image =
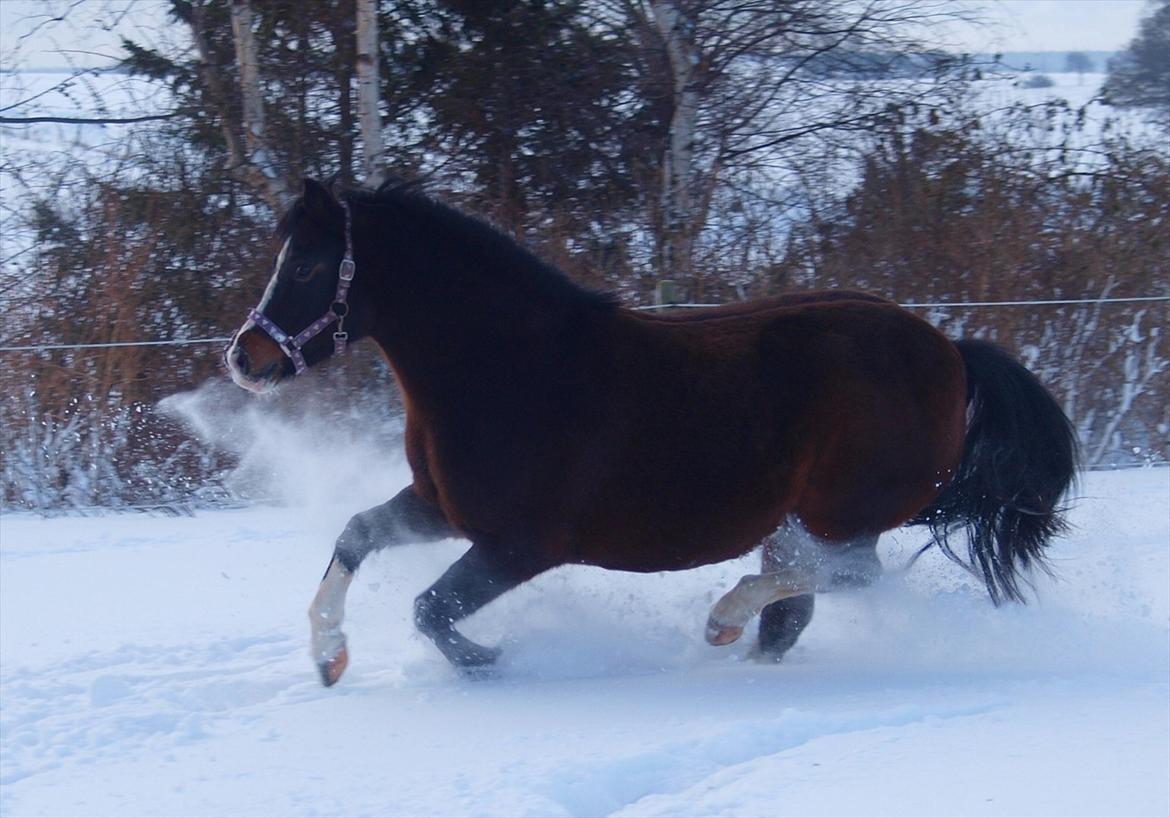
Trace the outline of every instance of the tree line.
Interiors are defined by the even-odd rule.
[[[121,71],[166,88],[171,107],[129,130],[108,159],[91,167],[6,156],[12,179],[55,179],[21,197],[20,224],[34,236],[33,251],[4,266],[4,342],[83,342],[223,336],[234,329],[264,283],[270,263],[267,235],[306,175],[349,185],[393,177],[422,181],[432,194],[479,214],[586,284],[615,290],[629,303],[648,303],[657,280],[673,279],[687,300],[728,301],[793,288],[860,286],[903,301],[1029,300],[1167,293],[1167,152],[1159,142],[1058,103],[985,110],[977,94],[997,67],[934,48],[936,33],[963,12],[941,0],[789,0],[761,3],[739,0],[342,0],[307,4],[286,0],[170,0],[168,24],[174,48],[125,39]],[[6,358],[1,372],[5,503],[45,506],[187,497],[236,461],[230,446],[208,447],[156,406],[161,397],[222,376],[217,350],[210,346],[53,351]],[[1016,349],[1061,394],[1095,463],[1165,458],[1168,429],[1165,305],[1095,305],[1011,310],[939,309],[928,316],[955,335],[986,334]],[[391,379],[371,350],[358,349],[353,359],[298,384],[270,412],[305,412],[304,394],[325,381],[345,400],[313,411],[382,413]],[[222,402],[244,400],[225,389]]]

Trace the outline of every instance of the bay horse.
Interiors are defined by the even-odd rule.
[[[405,451],[414,481],[389,501],[352,517],[341,533],[310,610],[312,656],[326,686],[337,682],[350,660],[341,628],[346,591],[366,555],[393,545],[462,537],[471,548],[414,602],[414,622],[452,664],[471,671],[493,664],[499,651],[470,641],[455,624],[510,589],[556,566],[576,563],[634,572],[680,570],[739,557],[763,542],[762,573],[745,577],[712,608],[706,635],[711,644],[727,644],[759,613],[759,651],[779,659],[811,618],[814,594],[868,584],[882,571],[874,548],[879,534],[906,523],[923,523],[946,553],[982,578],[993,601],[1022,599],[1024,570],[1043,563],[1043,550],[1064,527],[1062,498],[1076,474],[1077,450],[1072,427],[1055,400],[1032,374],[1003,350],[981,340],[950,341],[930,324],[882,297],[849,290],[797,293],[711,309],[653,315],[624,309],[613,296],[584,289],[492,227],[402,185],[337,193],[308,179],[276,230],[271,281],[224,354],[232,377],[242,387],[263,393],[367,336],[379,345],[398,379],[406,410]],[[964,554],[948,538],[960,529],[968,535]]]

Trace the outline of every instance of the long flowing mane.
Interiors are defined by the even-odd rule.
[[[520,290],[554,301],[604,311],[612,311],[620,305],[616,293],[588,288],[576,282],[557,267],[545,261],[501,230],[480,218],[462,212],[428,196],[419,183],[391,180],[374,189],[355,187],[341,191],[340,196],[357,205],[364,207],[406,210],[419,216],[418,223],[423,226],[424,234],[417,237],[418,242],[439,244],[456,241],[476,250],[480,258],[487,260],[489,267],[486,271],[494,282],[515,284]]]

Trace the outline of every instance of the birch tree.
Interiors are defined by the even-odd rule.
[[[253,12],[249,0],[231,0],[230,13],[232,36],[238,68],[239,90],[242,106],[232,105],[233,95],[223,78],[222,70],[210,41],[211,27],[209,3],[198,0],[186,6],[175,5],[176,13],[189,27],[198,57],[197,71],[205,91],[207,103],[214,108],[229,158],[228,172],[238,181],[252,188],[276,214],[285,208],[291,197],[290,185],[278,169],[267,137],[263,97],[253,25]]]
[[[890,108],[916,101],[942,103],[946,91],[961,78],[961,61],[928,51],[925,44],[935,27],[965,15],[965,7],[937,0],[777,0],[765,3],[748,0],[616,0],[609,6],[625,28],[642,37],[641,49],[663,53],[660,64],[669,95],[660,165],[661,211],[652,225],[659,276],[683,279],[692,299],[702,298],[705,282],[697,270],[710,267],[714,259],[697,257],[715,197],[732,186],[756,185],[760,176],[802,178],[808,155],[821,156],[851,135],[881,127]],[[890,79],[913,76],[914,82],[890,83]],[[652,81],[643,87],[654,94]]]
[[[694,234],[702,221],[702,216],[694,207],[695,144],[700,102],[699,93],[700,51],[696,39],[695,21],[681,5],[673,0],[652,0],[650,11],[656,28],[665,45],[670,78],[671,110],[668,128],[668,142],[662,161],[662,228],[659,235],[658,267],[676,277],[689,278]]]
[[[377,0],[356,0],[356,58],[358,117],[362,140],[362,176],[367,185],[376,187],[384,180],[382,126],[378,105],[381,94],[379,79],[379,52]]]
[[[276,213],[282,211],[291,199],[290,185],[275,165],[276,160],[268,145],[262,85],[259,70],[256,40],[253,31],[253,15],[250,0],[231,0],[231,17],[233,37],[235,45],[241,98],[243,103],[241,129],[244,135],[243,155],[238,157],[240,173],[256,187]]]

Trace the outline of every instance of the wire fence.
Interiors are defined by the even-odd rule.
[[[899,302],[900,307],[918,309],[941,308],[964,308],[1100,304],[1170,302],[1170,296],[1139,296],[1137,297],[994,301],[912,302]],[[101,349],[133,347],[176,346],[211,344],[223,344],[231,341],[231,336],[188,339],[174,339],[74,344],[52,343],[0,346],[0,352],[36,352],[62,350]],[[713,303],[665,303],[632,307],[634,311],[673,309],[713,308],[726,305]]]
[[[100,411],[77,421],[69,408],[50,418],[38,403],[35,411],[12,404],[26,398],[29,406],[36,402],[35,392],[13,391],[9,404],[20,418],[6,418],[0,439],[7,448],[0,497],[0,508],[35,510],[43,514],[105,514],[111,510],[167,515],[189,515],[198,509],[252,502],[235,494],[223,475],[233,474],[231,458],[203,440],[193,443],[180,467],[170,465],[189,433],[173,427],[176,422],[151,408],[124,406],[108,419]],[[1092,444],[1107,455],[1098,462],[1086,462],[1086,468],[1095,470],[1134,465],[1166,466],[1164,427],[1170,416],[1159,409],[1155,419],[1145,407],[1140,424],[1126,420],[1128,426],[1110,425],[1108,433],[1121,442],[1107,450],[1099,439]],[[128,348],[201,349],[194,358],[203,358],[208,345],[226,345],[233,336],[216,336],[85,343],[33,343],[0,345],[0,352],[13,356],[34,356],[68,350],[110,351]],[[1170,294],[1120,297],[1045,298],[1034,300],[901,302],[903,308],[919,310],[1038,308],[1080,305],[1092,311],[1098,305],[1133,305],[1170,303]],[[668,302],[630,308],[638,311],[726,307],[735,304]],[[60,475],[79,473],[96,487],[88,494],[73,496],[73,484]],[[11,486],[36,483],[35,501],[28,500]],[[190,491],[193,483],[221,489],[212,496]],[[29,462],[16,462],[15,443],[26,447]],[[49,445],[59,447],[61,455],[40,456],[37,452]],[[101,476],[90,476],[97,458],[105,458]],[[1163,344],[1147,329],[1140,341]],[[1165,390],[1165,375],[1159,373],[1157,390]],[[80,355],[66,368],[83,366]],[[1102,328],[1086,328],[1089,335],[1099,335]],[[5,366],[17,371],[11,356]],[[1128,375],[1122,393],[1130,388]]]
[[[1063,305],[1120,303],[1155,302],[1170,302],[1170,296],[1140,296],[1138,297],[1066,299],[1003,301],[965,301],[943,302],[899,302],[899,306],[906,308],[967,308],[990,307]],[[711,308],[725,305],[712,303],[666,303],[661,304],[632,307],[637,311],[661,309],[686,308]]]
[[[82,343],[68,344],[54,343],[8,346],[0,346],[0,352],[37,352],[59,350],[86,349],[101,349],[135,347],[172,346],[179,346],[218,343],[227,343],[231,336],[210,338],[156,340],[96,343]]]

